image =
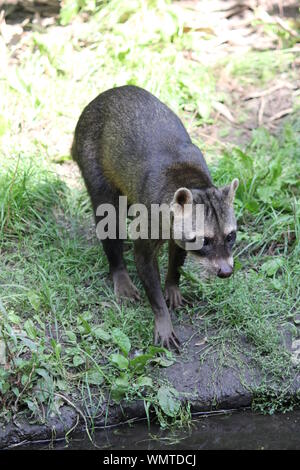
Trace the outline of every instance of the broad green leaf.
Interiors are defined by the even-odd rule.
[[[76,367],[85,363],[85,361],[84,357],[77,355],[73,357],[73,365]]]
[[[129,390],[130,386],[128,379],[128,377],[124,375],[123,375],[116,379],[116,380],[111,389],[111,394],[112,398],[116,401],[120,401],[124,396],[128,390]]]
[[[99,370],[95,368],[94,369],[90,369],[87,373],[87,380],[89,383],[90,384],[94,385],[98,385],[102,384],[104,380],[103,376]]]
[[[180,409],[180,402],[178,393],[176,389],[170,387],[164,386],[162,386],[158,391],[157,396],[158,402],[161,408],[165,414],[171,417],[175,417],[178,413]]]
[[[266,273],[266,275],[271,277],[271,276],[275,275],[280,268],[284,265],[284,258],[278,257],[274,257],[274,258],[269,260],[262,264],[261,269],[262,271]]]
[[[167,358],[172,359],[173,357],[172,351],[169,350],[165,348],[157,346],[150,346],[147,351],[150,354],[154,357],[157,353],[164,353]],[[198,283],[198,279],[196,277],[197,281]]]
[[[40,411],[39,406],[33,401],[28,398],[24,398],[23,400],[27,405],[30,411],[31,410],[33,413],[38,414]]]
[[[56,379],[56,386],[59,390],[66,391],[69,389],[69,385],[64,380]]]
[[[8,312],[8,317],[11,322],[15,324],[20,324],[21,320],[20,317],[13,312]]]
[[[136,373],[137,372],[141,372],[144,370],[145,366],[149,361],[153,359],[153,354],[142,354],[138,356],[137,356],[130,360],[130,367],[134,369]]]
[[[104,341],[109,341],[111,338],[110,334],[101,327],[99,326],[92,330],[92,334],[98,339],[100,339]]]
[[[35,340],[37,336],[37,331],[31,319],[27,319],[24,324],[24,328],[29,338]]]
[[[128,354],[131,348],[131,344],[129,339],[126,334],[124,334],[121,330],[117,328],[113,328],[112,333],[112,338],[113,340],[119,347],[126,356],[128,356]]]
[[[56,342],[54,338],[52,338],[51,341],[51,345],[56,355],[56,358],[59,360],[61,352],[62,347],[61,344]]]
[[[65,333],[70,341],[72,342],[76,342],[77,340],[76,334],[73,332],[69,330],[68,329]]]
[[[32,352],[37,352],[38,348],[38,345],[31,340],[27,338],[21,337],[21,340],[25,346],[26,345]]]
[[[38,368],[36,371],[38,375],[42,377],[44,380],[48,388],[53,388],[53,381],[49,374],[47,370],[42,368]]]
[[[162,367],[168,367],[174,364],[175,360],[173,359],[169,359],[165,357],[161,356],[162,357],[158,357],[154,359],[153,360],[153,361]]]
[[[28,381],[29,376],[27,375],[29,374],[23,374],[21,378],[21,383],[24,387]]]
[[[29,291],[27,294],[28,299],[31,305],[35,311],[38,311],[40,307],[40,298],[37,293],[33,291]]]
[[[275,289],[279,291],[281,290],[283,285],[282,284],[281,280],[279,279],[274,278],[271,282],[271,284],[274,288]]]
[[[137,380],[137,385],[141,387],[151,387],[153,386],[153,382],[151,377],[145,376],[139,376]]]
[[[5,381],[4,379],[0,378],[0,391],[3,395],[10,389],[10,385],[9,382]]]
[[[129,362],[127,358],[120,354],[112,354],[109,359],[110,359],[111,363],[117,367],[122,370],[128,369],[129,363]]]
[[[158,353],[163,353],[163,355],[154,358],[153,361],[154,362],[162,366],[163,367],[168,367],[173,364],[175,360],[171,351],[161,347],[154,346],[150,346],[148,349],[149,354],[155,355]]]
[[[79,318],[81,322],[84,329],[84,332],[88,334],[90,334],[92,331],[92,329],[90,325],[87,320],[82,316],[84,315],[79,315]]]

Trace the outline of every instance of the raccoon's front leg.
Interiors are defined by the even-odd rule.
[[[168,270],[166,278],[165,287],[165,295],[166,299],[169,303],[170,309],[174,309],[182,305],[182,298],[179,287],[180,273],[179,269],[184,263],[186,255],[186,251],[181,248],[171,239],[169,242],[169,251]]]
[[[137,240],[135,243],[135,257],[138,274],[142,282],[155,315],[155,319],[154,340],[156,344],[160,342],[161,346],[169,348],[172,344],[178,351],[180,342],[175,334],[166,302],[163,295],[160,281],[160,277],[156,253],[156,251],[149,241],[145,240]]]

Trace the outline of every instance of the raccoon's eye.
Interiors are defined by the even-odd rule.
[[[227,243],[234,243],[236,239],[236,233],[237,232],[233,231],[227,235],[226,240]]]

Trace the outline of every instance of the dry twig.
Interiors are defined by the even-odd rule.
[[[265,99],[262,95],[260,105],[258,113],[258,126],[261,126],[263,122],[263,116],[265,107],[265,103],[266,103]]]
[[[269,120],[269,122],[271,122],[281,118],[284,116],[293,112],[293,108],[289,108],[282,110],[272,116]]]
[[[265,90],[255,92],[251,93],[244,98],[245,101],[252,99],[259,98],[266,96],[275,92],[283,88],[287,88],[291,90],[295,90],[295,86],[289,83],[282,83],[275,85]]]

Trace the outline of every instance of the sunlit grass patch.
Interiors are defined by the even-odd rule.
[[[249,51],[241,55],[237,55],[229,60],[226,67],[228,72],[237,77],[244,83],[259,84],[257,83],[266,84],[278,74],[289,69],[291,70],[296,57],[294,53],[283,49],[284,50],[270,51]]]
[[[42,225],[47,223],[52,208],[60,205],[66,189],[62,181],[42,162],[39,165],[37,156],[29,158],[24,155],[20,154],[11,158],[9,162],[3,161],[0,172],[0,232],[2,241],[7,236],[15,235],[21,237],[36,230],[40,230]]]
[[[300,165],[298,156],[299,140],[299,121],[296,120],[293,125],[287,124],[279,138],[275,138],[262,128],[254,131],[252,141],[244,151],[238,148],[227,151],[217,164],[215,178],[224,184],[228,179],[228,175],[239,177],[240,183],[236,200],[237,212],[240,216],[240,225],[243,232],[242,236],[245,241],[248,237],[250,243],[247,249],[256,249],[272,245],[282,252],[286,253],[289,247],[295,249],[299,240],[299,200],[300,185],[299,181]]]
[[[115,86],[132,84],[144,87],[165,102],[177,113],[189,112],[194,115],[195,124],[203,122],[210,122],[213,110],[213,103],[219,100],[216,90],[214,71],[202,61],[198,62],[188,60],[183,37],[180,13],[167,2],[134,2],[133,8],[128,4],[113,1],[101,6],[100,10],[85,23],[78,21],[63,28],[56,25],[50,28],[28,34],[24,37],[24,47],[18,50],[14,64],[0,70],[0,93],[4,98],[0,105],[0,109],[3,148],[8,155],[10,146],[23,152],[33,152],[36,145],[52,158],[68,155],[73,130],[77,119],[84,106],[99,93]],[[8,50],[6,59],[8,63],[11,59]]]

